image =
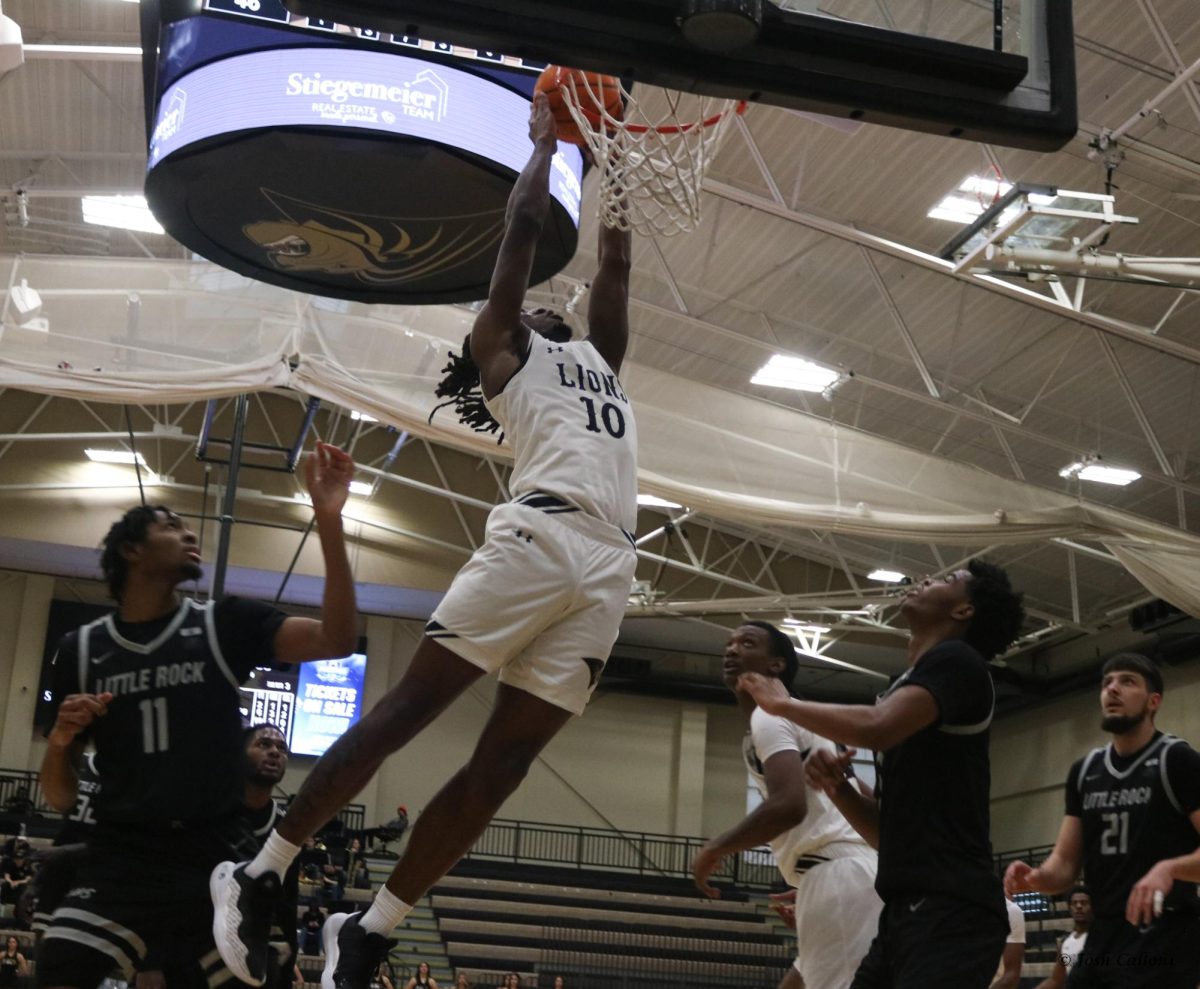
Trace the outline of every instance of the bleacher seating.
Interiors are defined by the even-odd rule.
[[[575,885],[465,876],[455,872],[434,886],[431,901],[451,962],[456,970],[533,970],[546,985],[554,974],[563,974],[572,986],[598,985],[619,978],[626,984],[644,986],[758,986],[776,983],[794,956],[786,935],[771,921],[762,902],[704,900],[696,894],[682,896],[674,883],[667,884],[672,893],[660,893],[602,888],[612,877],[575,873]],[[515,866],[513,875],[530,871]]]

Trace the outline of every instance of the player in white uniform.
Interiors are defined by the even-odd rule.
[[[1091,896],[1086,887],[1078,886],[1071,890],[1068,900],[1068,908],[1073,921],[1073,930],[1059,942],[1057,958],[1049,975],[1034,989],[1063,989],[1069,976],[1085,946],[1092,917]]]
[[[1026,922],[1021,907],[1010,898],[1006,897],[1005,902],[1009,931],[997,970],[989,989],[1017,989],[1020,983],[1026,942]]]
[[[338,740],[316,764],[283,819],[252,863],[227,863],[213,873],[216,942],[229,968],[250,985],[262,984],[274,889],[302,843],[368,782],[387,755],[402,747],[484,673],[500,674],[495,705],[470,760],[425,807],[386,886],[364,914],[335,914],[325,923],[325,989],[365,989],[387,949],[387,936],[425,892],[471,847],[546,744],[588,701],[618,632],[635,568],[636,554],[629,534],[636,517],[636,435],[632,408],[617,380],[628,338],[629,234],[600,228],[597,272],[591,283],[587,339],[570,343],[570,329],[555,314],[522,309],[538,240],[548,209],[551,160],[557,149],[554,121],[545,97],[534,97],[530,123],[533,151],[510,196],[503,237],[486,304],[478,314],[469,338],[469,363],[456,358],[438,394],[449,395],[472,426],[486,429],[488,414],[500,422],[514,448],[513,501],[491,511],[485,542],[459,574],[436,611],[403,678],[362,721]],[[471,401],[472,384],[480,389],[486,408]]]
[[[786,719],[762,712],[747,693],[737,690],[738,677],[747,672],[760,673],[790,685],[799,666],[794,647],[786,634],[767,622],[749,622],[737,627],[726,648],[722,675],[751,724],[742,746],[747,768],[764,801],[736,826],[708,842],[697,854],[692,866],[696,885],[710,897],[720,896],[709,880],[723,858],[769,842],[781,875],[795,890],[796,961],[780,983],[779,989],[846,989],[873,938],[882,904],[874,889],[877,855],[821,791],[805,785],[803,761],[818,749],[836,751],[835,745]]]

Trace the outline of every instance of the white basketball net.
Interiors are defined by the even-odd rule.
[[[625,104],[624,119],[617,119],[604,109],[602,94],[583,77],[578,87],[575,74],[569,74],[562,90],[564,102],[591,152],[600,173],[598,217],[605,225],[645,236],[668,236],[696,229],[701,216],[701,185],[706,170],[736,113],[736,101],[662,89],[668,110],[653,120],[622,84],[620,88]]]

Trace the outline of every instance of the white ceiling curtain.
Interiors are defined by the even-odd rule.
[[[24,278],[42,294],[48,330],[18,328],[9,317],[0,336],[0,385],[102,401],[169,402],[270,388],[284,384],[375,416],[411,432],[474,453],[504,454],[493,436],[470,433],[448,408],[429,423],[442,368],[469,328],[474,313],[459,307],[369,307],[309,297],[257,283],[202,262],[0,258],[0,275],[9,286]],[[723,520],[839,532],[891,540],[969,545],[1031,543],[1057,537],[1101,542],[1152,593],[1193,614],[1200,614],[1200,538],[1108,508],[921,452],[842,426],[644,366],[628,363],[621,377],[638,410],[642,488]]]

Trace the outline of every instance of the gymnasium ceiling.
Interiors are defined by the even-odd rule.
[[[1077,0],[1075,6],[1081,125],[1077,138],[1053,155],[967,143],[755,106],[730,134],[705,183],[704,222],[696,234],[635,244],[631,357],[638,362],[1047,489],[1066,492],[1189,532],[1200,523],[1197,384],[1200,352],[1197,293],[1111,281],[1090,281],[1077,311],[1059,304],[1046,286],[1026,285],[1037,297],[954,278],[904,251],[935,253],[959,227],[925,216],[934,204],[974,173],[1101,193],[1106,166],[1090,154],[1089,141],[1122,124],[1200,57],[1200,23],[1193,0]],[[780,619],[786,611],[832,629],[812,641],[800,685],[818,696],[869,697],[880,681],[844,666],[891,674],[903,666],[902,639],[890,628],[895,600],[864,574],[881,565],[915,576],[938,572],[987,547],[911,544],[749,528],[689,514],[679,509],[640,512],[642,598],[633,604],[616,654],[649,661],[664,676],[713,681],[724,632],[742,613]],[[140,192],[146,154],[138,60],[30,55],[25,65],[0,79],[0,253],[183,259],[186,251],[166,237],[83,225],[79,197],[86,192]],[[326,406],[313,424],[319,435],[349,444],[373,474],[374,537],[420,563],[408,582],[419,591],[438,592],[481,535],[486,506],[499,498],[503,467],[412,439],[389,461],[397,436]],[[993,549],[1029,597],[1029,633],[1008,664],[1029,679],[1050,682],[1129,641],[1127,612],[1149,595],[1099,546],[1050,542]],[[1115,231],[1105,250],[1176,258],[1200,255],[1200,88],[1193,79],[1126,134],[1113,178],[1119,211],[1141,221]],[[78,459],[84,434],[122,433],[128,427],[122,408],[9,391],[0,396],[0,504],[12,513],[41,492],[64,492],[61,465]],[[137,7],[120,0],[5,0],[2,10],[22,27],[26,44],[138,45]],[[134,407],[129,418],[152,467],[198,500],[207,475],[191,454],[203,409]],[[775,351],[803,356],[855,372],[830,398],[749,385],[753,372]],[[292,476],[249,470],[238,518],[291,525],[279,538],[297,538],[306,521],[301,509],[284,506],[298,488]],[[304,406],[296,394],[268,394],[252,400],[248,437],[285,446],[296,436]],[[976,0],[911,0],[871,3],[827,0],[823,12],[863,19],[951,16]],[[1063,480],[1058,469],[1092,451],[1143,476],[1125,489]],[[586,222],[578,257],[538,294],[562,304],[593,270],[592,225]],[[427,593],[377,608],[420,617]],[[221,403],[215,432],[229,435],[230,405]],[[28,192],[27,224],[16,209],[17,188]],[[72,566],[44,564],[70,577]]]

